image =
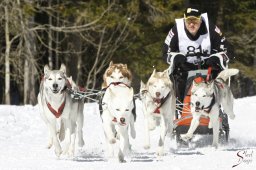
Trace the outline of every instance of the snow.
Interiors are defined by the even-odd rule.
[[[211,135],[196,135],[192,141],[189,148],[178,148],[176,144],[175,139],[171,140],[168,136],[165,141],[165,155],[162,157],[157,157],[155,153],[157,146],[159,135],[159,128],[151,133],[151,148],[148,150],[144,150],[143,145],[144,138],[143,117],[139,101],[137,101],[137,120],[135,126],[137,133],[136,139],[131,139],[132,147],[132,151],[126,159],[127,163],[120,164],[114,159],[107,160],[105,154],[105,141],[97,103],[86,103],[84,112],[85,118],[84,132],[85,146],[76,150],[75,158],[71,159],[65,156],[58,158],[55,156],[53,147],[50,149],[46,149],[48,131],[39,114],[38,107],[29,105],[21,106],[0,105],[0,170],[67,170],[72,169],[77,170],[124,169],[155,170],[153,169],[170,170],[200,170],[207,169],[211,170],[222,169],[256,169],[256,115],[255,111],[256,105],[256,96],[234,100],[234,109],[236,116],[235,120],[229,120],[230,126],[230,142],[226,145],[222,145],[217,149],[211,148]],[[240,164],[233,168],[232,165]]]

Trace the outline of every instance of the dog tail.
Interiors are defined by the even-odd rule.
[[[222,71],[221,71],[217,77],[217,79],[221,79],[225,81],[230,77],[234,75],[238,74],[239,70],[237,69],[226,69]]]
[[[65,122],[61,121],[60,126],[59,139],[61,141],[63,141],[65,137],[65,134],[64,123]]]

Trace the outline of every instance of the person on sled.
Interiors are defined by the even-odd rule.
[[[199,9],[191,8],[187,8],[184,13],[184,18],[176,19],[175,24],[171,29],[168,34],[165,40],[163,47],[163,58],[170,66],[170,73],[173,77],[176,83],[175,87],[178,100],[183,101],[186,84],[187,77],[190,70],[197,70],[200,65],[200,69],[208,69],[208,67],[212,67],[212,79],[215,79],[219,72],[227,68],[227,64],[229,61],[227,54],[227,43],[225,38],[219,28],[210,22],[208,19],[207,13],[201,13]]]

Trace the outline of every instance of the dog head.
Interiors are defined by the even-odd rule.
[[[120,84],[121,85],[111,85],[108,89],[107,91],[109,91],[109,98],[108,107],[113,116],[116,118],[116,122],[120,125],[124,126],[129,124],[130,120],[130,117],[132,113],[132,109],[134,108],[133,101],[133,97],[134,91],[133,93],[133,88],[130,88],[124,85]]]
[[[204,109],[210,106],[211,103],[214,96],[214,83],[213,81],[209,83],[203,82],[199,82],[193,81],[191,92],[191,107],[192,111],[199,112],[199,111]]]
[[[173,85],[170,79],[168,74],[168,70],[166,70],[162,72],[157,72],[154,70],[146,85],[148,89],[148,91],[153,99],[160,100],[166,96],[171,90]]]
[[[113,64],[113,62],[111,61],[108,68],[106,70],[103,77],[104,83],[103,81],[102,88],[105,88],[111,84],[111,83],[116,82],[121,82],[130,86],[132,80],[132,76],[130,70],[128,69],[126,64],[119,63],[117,64]]]
[[[48,66],[46,65],[44,68],[44,86],[45,90],[55,94],[60,93],[61,93],[64,88],[65,88],[66,84],[66,69],[65,65],[62,64],[60,70],[50,70]]]

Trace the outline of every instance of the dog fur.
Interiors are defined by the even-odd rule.
[[[130,70],[128,68],[126,64],[119,63],[115,64],[111,61],[108,68],[106,70],[103,76],[103,81],[104,81],[102,85],[102,89],[106,88],[113,82],[121,82],[128,85],[129,86],[131,86],[132,79],[132,75]]]
[[[105,95],[103,97],[102,104],[103,112],[101,116],[103,123],[103,127],[108,148],[108,156],[113,158],[114,154],[113,146],[116,142],[116,136],[119,136],[120,140],[118,155],[117,157],[119,162],[125,162],[124,157],[130,147],[128,131],[129,124],[130,126],[131,137],[135,138],[136,134],[134,127],[134,120],[132,113],[133,105],[133,88],[129,87],[124,84],[120,84],[116,85],[112,84],[106,89]]]
[[[213,129],[213,140],[212,145],[217,148],[219,139],[219,125],[220,127],[219,118],[219,106],[222,105],[224,112],[232,119],[236,118],[233,112],[233,96],[231,91],[229,87],[226,82],[227,79],[232,76],[237,74],[240,71],[237,69],[226,69],[219,73],[216,79],[210,82],[205,82],[197,83],[193,81],[191,92],[191,112],[193,116],[189,130],[186,134],[181,135],[181,139],[187,141],[192,138],[194,132],[199,124],[199,120],[202,115],[209,117],[210,121],[208,127]],[[214,102],[211,109],[207,108],[213,102]]]
[[[160,137],[158,145],[158,149],[157,154],[161,157],[164,153],[164,143],[167,132],[172,133],[173,129],[173,120],[176,106],[175,105],[175,94],[173,84],[168,75],[168,69],[163,72],[157,72],[154,70],[152,74],[147,83],[148,84],[141,83],[140,93],[142,104],[143,111],[144,115],[145,133],[145,143],[144,148],[149,150],[150,146],[150,138],[149,134],[150,130],[154,130],[157,125],[161,127]],[[165,99],[164,103],[158,102]],[[154,113],[157,111],[158,113]]]
[[[84,145],[83,134],[83,123],[84,119],[83,114],[84,104],[83,100],[76,100],[72,99],[70,94],[68,93],[66,89],[70,84],[67,79],[66,74],[66,68],[62,63],[60,70],[50,70],[48,66],[44,66],[44,75],[40,85],[40,91],[38,95],[38,101],[40,113],[43,120],[48,128],[49,132],[49,138],[47,148],[51,148],[53,144],[55,148],[55,153],[58,158],[62,154],[67,154],[72,157],[74,154],[75,149],[75,145],[76,131],[78,134],[78,144],[80,148]],[[63,151],[60,144],[61,140],[65,140],[65,145]],[[59,113],[60,113],[59,117],[53,114],[52,110],[54,110]],[[77,87],[71,79],[73,88]],[[63,106],[64,106],[62,113],[58,110]],[[59,133],[59,140],[58,137],[58,131]]]

